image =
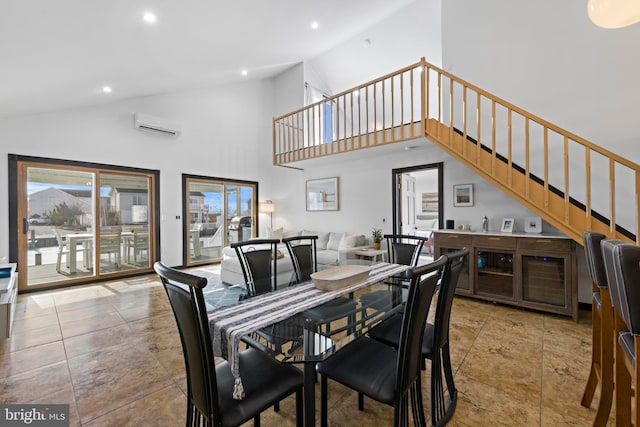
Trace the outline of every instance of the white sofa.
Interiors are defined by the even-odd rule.
[[[348,259],[357,259],[355,252],[360,249],[371,247],[370,241],[363,235],[356,235],[347,233],[329,232],[322,232],[306,230],[279,231],[275,230],[266,237],[279,239],[286,237],[301,235],[317,235],[317,256],[318,266],[337,265],[344,263]],[[221,279],[223,283],[236,284],[244,282],[242,271],[234,249],[228,246],[223,249],[223,259],[221,263]],[[278,284],[285,284],[290,276],[285,273],[289,272],[293,273],[293,266],[285,245],[281,244],[279,249],[285,256],[277,260],[277,273],[283,283]]]

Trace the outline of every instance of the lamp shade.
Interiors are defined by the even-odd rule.
[[[275,210],[275,204],[271,201],[270,200],[260,203],[260,211],[264,213],[273,213]]]
[[[588,15],[591,21],[596,25],[603,28],[612,29],[626,27],[640,21],[640,0],[588,0]]]

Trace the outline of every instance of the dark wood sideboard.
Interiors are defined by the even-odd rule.
[[[455,293],[481,299],[570,316],[577,322],[578,316],[578,301],[575,241],[564,236],[540,234],[514,234],[469,232],[441,230],[434,233],[436,257],[466,247],[470,248],[469,262],[462,273]]]

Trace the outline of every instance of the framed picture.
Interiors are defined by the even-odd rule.
[[[453,186],[454,194],[454,207],[464,207],[473,206],[473,184],[462,184]]]
[[[542,222],[540,217],[526,217],[525,220],[525,232],[528,233],[541,233],[542,231]]]
[[[503,218],[501,228],[501,232],[506,233],[510,233],[513,231],[514,223],[514,219],[512,218]]]
[[[332,178],[327,178],[311,180],[306,180],[306,211],[335,211],[339,210],[339,177],[330,177]]]
[[[422,212],[438,212],[438,200],[439,192],[422,192]]]

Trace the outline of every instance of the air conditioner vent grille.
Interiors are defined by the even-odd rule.
[[[179,135],[180,131],[180,126],[165,119],[151,116],[145,114],[137,113],[134,116],[134,124],[135,128],[142,131],[155,133],[174,137]]]

